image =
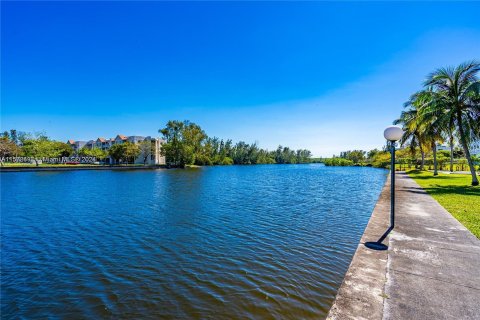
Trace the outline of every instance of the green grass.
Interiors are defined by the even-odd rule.
[[[459,174],[440,174],[434,177],[432,172],[413,170],[406,173],[411,177],[461,223],[468,229],[480,240],[480,186],[475,187],[471,186],[471,175]]]

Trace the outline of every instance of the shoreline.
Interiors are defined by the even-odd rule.
[[[383,307],[385,296],[384,290],[386,281],[386,273],[388,254],[388,250],[382,250],[376,251],[368,249],[364,244],[367,242],[377,241],[380,236],[386,231],[389,225],[390,195],[390,175],[388,175],[364,232],[358,244],[357,248],[332,305],[326,319],[353,319],[363,317],[367,319],[381,319],[383,314]],[[387,247],[389,244],[389,236],[383,242]]]
[[[50,171],[67,171],[90,170],[153,170],[168,169],[168,167],[164,165],[146,166],[84,166],[81,165],[77,166],[68,166],[60,167],[62,166],[40,167],[23,166],[11,167],[0,167],[0,173],[5,172],[27,172]]]

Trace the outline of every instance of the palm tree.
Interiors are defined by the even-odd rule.
[[[435,123],[438,125],[437,130],[446,130],[445,124],[453,123],[458,134],[459,141],[463,149],[468,162],[472,178],[472,185],[477,186],[479,183],[472,160],[469,149],[469,144],[475,139],[480,138],[480,82],[476,76],[480,69],[480,62],[472,61],[460,65],[454,68],[444,68],[438,69],[430,75],[424,85],[432,88],[430,101],[423,106],[422,114],[428,118],[435,117]]]
[[[448,135],[450,150],[450,172],[454,173],[453,172],[454,153],[454,127],[450,127],[449,132],[448,130]]]
[[[421,126],[420,124],[420,129],[424,136],[427,143],[429,143],[433,152],[434,168],[434,176],[438,175],[437,152],[437,143],[443,143],[442,128],[439,124],[439,119],[426,117],[424,114],[420,118]]]
[[[404,130],[404,134],[399,142],[403,146],[407,144],[409,145],[412,153],[413,153],[418,145],[421,155],[421,161],[420,170],[424,170],[425,154],[426,141],[426,137],[422,131],[420,119],[419,114],[419,109],[422,104],[421,100],[422,92],[420,91],[411,96],[409,101],[404,104],[405,110],[401,112],[400,118],[394,121],[394,124],[401,124]]]

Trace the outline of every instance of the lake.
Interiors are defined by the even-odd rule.
[[[181,170],[29,172],[1,173],[1,319],[27,318],[76,319],[84,318],[125,319],[141,318],[195,319],[318,319],[326,316],[362,235],[387,176],[387,170],[358,167],[326,167],[320,164],[305,165],[270,165],[209,167]]]

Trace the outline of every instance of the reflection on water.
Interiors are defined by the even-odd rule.
[[[198,169],[118,172],[114,171],[94,171],[1,173],[1,318],[153,318],[201,318],[222,319],[245,318],[265,319],[278,318],[297,319],[320,318],[326,315],[341,282],[385,180],[386,171],[372,168],[333,168],[320,165],[261,165],[253,166],[210,167]]]

